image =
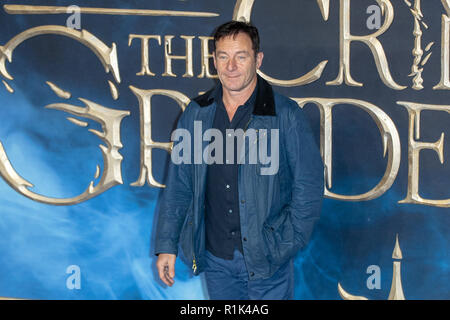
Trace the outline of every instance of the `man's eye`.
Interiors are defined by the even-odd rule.
[[[238,59],[241,61],[245,60],[247,58],[244,56],[238,56]]]

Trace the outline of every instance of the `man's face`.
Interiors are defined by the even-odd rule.
[[[229,36],[219,39],[216,43],[216,49],[213,56],[215,65],[219,79],[221,82],[224,90],[235,93],[243,92],[256,81],[256,71],[260,66],[264,55],[260,51],[255,58],[255,53],[252,47],[252,42],[249,36],[245,33],[239,33],[235,36]]]

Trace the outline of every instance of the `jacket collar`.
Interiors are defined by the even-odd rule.
[[[273,90],[271,86],[268,82],[258,75],[257,74],[257,78],[258,84],[255,90],[257,90],[253,112],[254,115],[269,116],[275,116],[276,114],[274,97]],[[198,97],[193,99],[200,107],[206,107],[210,106],[213,102],[218,93],[222,88],[220,83],[204,94]]]

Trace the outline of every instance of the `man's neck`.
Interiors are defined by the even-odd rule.
[[[239,106],[244,104],[249,99],[256,87],[257,83],[257,77],[255,77],[255,79],[245,88],[241,91],[237,92],[238,91],[231,91],[225,89],[225,87],[223,91],[223,95],[222,99],[225,107],[228,112],[232,112],[236,110]]]

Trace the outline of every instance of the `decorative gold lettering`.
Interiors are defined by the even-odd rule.
[[[390,291],[389,295],[387,300],[406,300],[403,292],[401,276],[401,261],[397,261],[393,260],[393,273]],[[343,300],[367,300],[369,299],[363,296],[358,296],[352,295],[345,291],[340,283],[338,283],[338,292]],[[398,237],[398,233],[396,236],[396,241],[392,256],[392,258],[398,260],[402,260],[402,253],[399,244]]]
[[[158,89],[145,90],[130,86],[131,90],[139,100],[140,118],[141,153],[140,168],[140,175],[137,181],[131,184],[133,186],[144,186],[146,179],[149,185],[155,187],[163,188],[166,186],[156,181],[153,176],[152,163],[152,152],[155,147],[161,149],[172,152],[173,142],[155,142],[152,138],[152,124],[151,111],[152,107],[151,100],[154,95],[162,95],[175,100],[183,111],[191,100],[183,94],[177,91]]]
[[[412,88],[415,90],[423,90],[423,80],[422,75],[423,71],[423,67],[428,61],[432,54],[430,51],[423,59],[424,52],[422,49],[422,33],[421,25],[423,25],[427,30],[428,26],[423,22],[423,16],[421,8],[421,0],[415,0],[414,7],[410,10],[414,18],[414,29],[413,34],[415,38],[414,44],[414,48],[412,52],[414,57],[413,64],[411,68],[411,72],[410,77],[414,77],[413,80],[413,84]],[[430,42],[425,48],[425,52],[429,51],[434,42]],[[411,8],[412,4],[408,2],[405,3]]]
[[[6,90],[10,93],[12,93],[10,94],[14,93],[14,89],[4,80],[2,80],[3,85],[4,85]]]
[[[254,2],[254,0],[237,0],[234,8],[232,20],[246,22],[250,22],[251,17],[251,13]]]
[[[220,15],[216,13],[183,11],[165,10],[132,9],[112,8],[104,8],[82,7],[79,9],[81,14],[87,14],[119,15],[153,16],[186,17],[216,17]],[[46,6],[24,5],[4,5],[5,11],[9,14],[66,14],[68,7],[60,6]]]
[[[401,275],[401,261],[393,261],[393,275],[392,279],[390,292],[387,300],[405,300],[405,298],[402,286]],[[403,259],[402,251],[399,245],[398,234],[396,236],[396,241],[392,256],[392,259],[401,260]]]
[[[122,146],[120,139],[120,127],[122,119],[131,113],[128,111],[118,110],[107,108],[85,99],[79,98],[87,107],[80,107],[67,104],[59,103],[47,105],[46,108],[54,109],[64,111],[74,115],[84,117],[95,121],[101,124],[103,132],[91,129],[88,130],[98,136],[105,144],[99,146],[103,154],[104,166],[104,172],[98,184],[94,187],[94,181],[91,181],[87,189],[81,194],[75,197],[69,198],[52,198],[35,193],[28,189],[34,185],[20,176],[14,169],[9,160],[1,142],[0,143],[0,174],[9,185],[15,190],[25,196],[35,201],[53,205],[71,205],[83,202],[96,196],[116,185],[122,184],[121,165],[122,157],[118,151]],[[69,118],[70,121],[78,125],[85,126],[81,121],[76,122],[74,118]]]
[[[123,118],[129,115],[129,111],[116,110],[107,108],[85,99],[79,98],[87,106],[84,108],[61,103],[51,104],[45,107],[64,111],[99,122],[104,132],[90,129],[89,131],[97,135],[106,145],[99,145],[103,155],[105,169],[101,179],[96,187],[92,181],[85,192],[76,197],[59,199],[52,198],[37,194],[29,190],[33,185],[20,176],[14,169],[7,156],[3,146],[0,141],[0,174],[10,186],[18,192],[33,200],[52,205],[72,205],[89,199],[122,182],[121,171],[121,163],[122,157],[118,151],[122,146],[120,139],[120,125]],[[13,80],[12,76],[6,71],[6,58],[11,64],[13,51],[23,42],[33,37],[46,34],[55,34],[71,38],[85,45],[94,52],[103,65],[107,74],[111,71],[117,83],[121,83],[115,42],[110,48],[92,34],[85,30],[78,31],[71,28],[54,25],[46,25],[25,30],[11,39],[4,46],[0,46],[0,74],[8,79]],[[59,88],[52,83],[47,82],[51,89],[59,96],[63,98],[69,98],[71,94]],[[85,127],[87,123],[68,116],[67,120],[77,125]]]
[[[164,76],[177,77],[172,71],[172,60],[185,60],[186,64],[186,71],[183,77],[194,77],[193,68],[193,48],[192,41],[196,36],[179,36],[185,40],[186,46],[186,56],[178,56],[172,55],[172,39],[176,36],[170,35],[164,37],[165,49],[165,72],[161,75]]]
[[[302,86],[314,82],[320,78],[328,62],[329,61],[325,60],[320,62],[317,66],[306,74],[297,78],[289,80],[282,80],[271,77],[265,74],[260,70],[258,70],[258,74],[270,83],[270,84],[285,87]],[[251,13],[254,2],[254,0],[238,0],[236,3],[233,14],[233,20],[250,22],[251,17]],[[329,0],[318,0],[319,5],[324,19],[327,20],[328,18],[329,6]]]
[[[435,90],[450,90],[450,67],[449,63],[450,55],[450,17],[449,19],[450,12],[450,8],[448,2],[442,1],[447,12],[447,15],[442,15],[441,22],[441,77],[440,81],[437,85],[432,88]]]
[[[60,88],[53,83],[48,81],[46,81],[46,83],[57,96],[64,99],[70,99],[71,95],[71,93]]]
[[[401,203],[407,203],[422,204],[439,207],[450,207],[450,199],[436,200],[424,199],[419,194],[419,173],[420,151],[424,149],[429,149],[433,150],[438,154],[440,162],[444,163],[443,153],[444,139],[444,133],[442,132],[440,139],[434,143],[422,142],[417,141],[420,137],[420,113],[424,110],[443,111],[450,114],[450,105],[436,105],[422,104],[400,101],[396,103],[403,106],[407,109],[409,116],[409,127],[408,150],[408,188],[406,198],[398,202]]]
[[[114,100],[117,100],[119,97],[119,92],[117,88],[113,82],[109,80],[107,81],[110,89],[111,94]]]
[[[67,120],[78,126],[83,127],[88,127],[88,122],[82,121],[78,119],[71,117],[66,117]]]
[[[213,40],[213,37],[205,36],[198,36],[201,41],[201,58],[202,56],[201,63],[202,68],[200,76],[199,74],[197,78],[204,78],[206,74],[207,79],[208,78],[218,78],[217,74],[215,75],[211,74],[210,69],[210,59],[212,59],[213,55],[213,54],[209,52],[209,40]]]
[[[394,123],[386,113],[378,107],[368,102],[354,99],[337,99],[315,98],[293,98],[302,109],[308,103],[313,103],[319,108],[321,125],[320,142],[320,147],[325,169],[325,179],[326,183],[324,193],[327,197],[340,200],[353,201],[363,201],[375,199],[387,191],[392,185],[397,175],[400,164],[401,156],[401,149],[399,136]],[[349,104],[361,108],[369,114],[378,126],[381,134],[383,145],[383,158],[388,154],[388,160],[386,169],[384,175],[378,184],[371,190],[363,194],[349,196],[345,195],[335,194],[328,190],[332,185],[332,107],[339,104]]]
[[[116,46],[113,42],[111,48],[107,46],[100,40],[92,34],[85,30],[77,31],[77,30],[61,26],[53,25],[45,25],[28,29],[19,34],[14,37],[3,46],[0,46],[0,74],[9,80],[13,80],[13,77],[6,71],[6,59],[11,63],[14,49],[23,42],[28,39],[39,35],[50,34],[55,34],[69,37],[76,40],[85,45],[95,53],[102,63],[107,74],[111,70],[116,82],[120,83],[120,77]]]
[[[327,21],[329,17],[329,0],[317,0],[318,4],[322,14],[324,20]]]
[[[390,72],[388,62],[382,45],[377,38],[378,37],[385,33],[392,23],[394,18],[394,10],[389,0],[376,0],[385,16],[385,21],[382,27],[374,33],[366,36],[355,36],[350,33],[350,0],[340,0],[340,65],[338,77],[334,80],[326,83],[328,85],[341,85],[345,81],[346,85],[362,87],[363,84],[354,80],[351,75],[350,68],[350,44],[354,41],[358,41],[367,45],[370,49],[374,57],[378,72],[384,84],[392,89],[399,90],[405,89],[407,87],[398,85],[393,79]]]
[[[131,34],[130,33],[129,38],[128,46],[131,46],[133,40],[137,38],[142,40],[141,41],[141,71],[135,74],[138,76],[142,76],[146,75],[151,76],[155,76],[155,74],[150,70],[149,63],[149,39],[153,39],[157,40],[159,45],[161,45],[161,36],[157,35],[141,35]]]

